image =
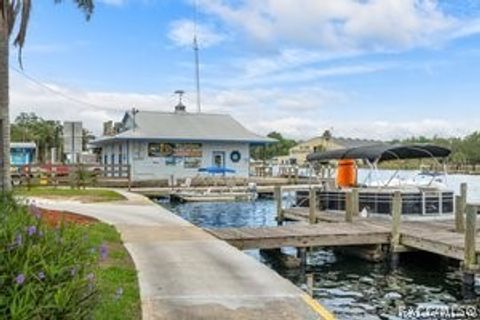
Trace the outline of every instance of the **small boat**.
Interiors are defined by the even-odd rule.
[[[440,146],[429,144],[395,145],[380,144],[367,146],[313,153],[306,158],[310,163],[324,164],[333,161],[338,161],[336,182],[334,186],[325,185],[323,189],[318,192],[317,196],[321,210],[336,211],[344,211],[346,203],[345,194],[353,188],[358,188],[359,194],[359,207],[360,211],[369,215],[387,215],[391,214],[393,195],[396,191],[400,191],[402,195],[402,214],[412,217],[439,217],[452,216],[454,211],[454,192],[446,187],[447,174],[445,167],[446,161],[438,161],[441,159],[445,160],[452,152],[448,149]],[[385,161],[412,159],[430,158],[445,171],[441,172],[417,172],[412,179],[401,179],[397,169],[389,179],[383,180],[374,178],[379,177],[378,164]],[[364,182],[358,184],[357,177],[357,161],[363,161],[370,169]],[[297,205],[304,203],[308,193],[299,191],[297,195]]]
[[[256,185],[250,185],[243,191],[225,189],[227,190],[212,190],[210,187],[206,190],[180,190],[171,194],[171,200],[182,202],[223,202],[246,201],[254,201],[258,198],[258,194],[256,191]],[[224,167],[218,167],[215,166],[211,167],[201,168],[197,171],[212,174],[210,175],[221,174],[224,176],[228,173],[235,173],[235,170]],[[190,187],[191,180],[187,183],[187,187]]]

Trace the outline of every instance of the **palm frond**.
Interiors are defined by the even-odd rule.
[[[13,43],[19,48],[18,57],[19,65],[23,70],[22,56],[22,52],[25,41],[31,9],[31,0],[22,0],[21,11],[19,10],[14,13],[16,18],[20,13],[20,25],[17,34]]]
[[[0,0],[0,12],[2,16],[1,22],[2,20],[6,24],[8,35],[11,35],[18,18],[20,19],[17,33],[13,42],[14,45],[18,47],[18,59],[20,67],[23,69],[22,58],[22,52],[26,37],[30,15],[32,4],[32,0]],[[94,0],[72,0],[77,7],[84,12],[86,19],[90,19],[94,9]],[[55,4],[60,3],[64,0],[54,0]]]
[[[94,1],[92,0],[73,0],[74,2],[77,6],[80,9],[84,12],[87,20],[89,20],[90,19],[94,9]],[[55,3],[60,3],[64,0],[55,0]]]

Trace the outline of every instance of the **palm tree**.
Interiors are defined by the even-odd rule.
[[[22,67],[21,52],[25,42],[32,3],[32,0],[0,0],[0,133],[1,137],[0,142],[0,187],[3,191],[11,189],[10,176],[10,132],[9,109],[9,46],[14,27],[17,26],[13,39],[13,43],[19,50],[18,54],[20,67]],[[85,13],[87,21],[93,12],[94,5],[93,0],[73,0],[77,7]],[[56,3],[62,2],[62,0],[52,0]]]

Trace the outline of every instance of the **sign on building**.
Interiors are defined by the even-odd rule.
[[[66,121],[63,125],[63,132],[64,142],[63,144],[64,152],[69,163],[77,163],[79,155],[82,151],[82,139],[83,133],[82,122],[76,122]]]

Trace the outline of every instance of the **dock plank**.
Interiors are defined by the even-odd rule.
[[[225,241],[240,249],[269,249],[285,247],[346,246],[357,246],[373,244],[390,244],[391,230],[391,220],[387,217],[371,217],[367,218],[355,217],[352,223],[345,222],[344,213],[318,211],[316,215],[319,223],[311,225],[302,222],[308,221],[309,215],[308,208],[291,208],[284,211],[286,219],[297,222],[277,227],[208,229],[206,230],[214,236]],[[446,220],[427,220],[415,221],[407,220],[401,222],[400,231],[400,244],[405,247],[429,252],[459,260],[464,260],[464,234],[455,232],[453,219]],[[476,252],[480,259],[480,239],[476,240]],[[476,227],[480,232],[480,223]]]
[[[323,223],[312,225],[301,225],[297,224],[277,227],[245,228],[207,229],[206,231],[218,238],[224,240],[240,249],[270,249],[282,247],[344,246],[351,245],[385,244],[389,242],[389,232],[382,228],[375,226],[359,225],[355,226],[347,223],[339,223],[334,226],[329,223]],[[235,234],[231,231],[235,229]]]

